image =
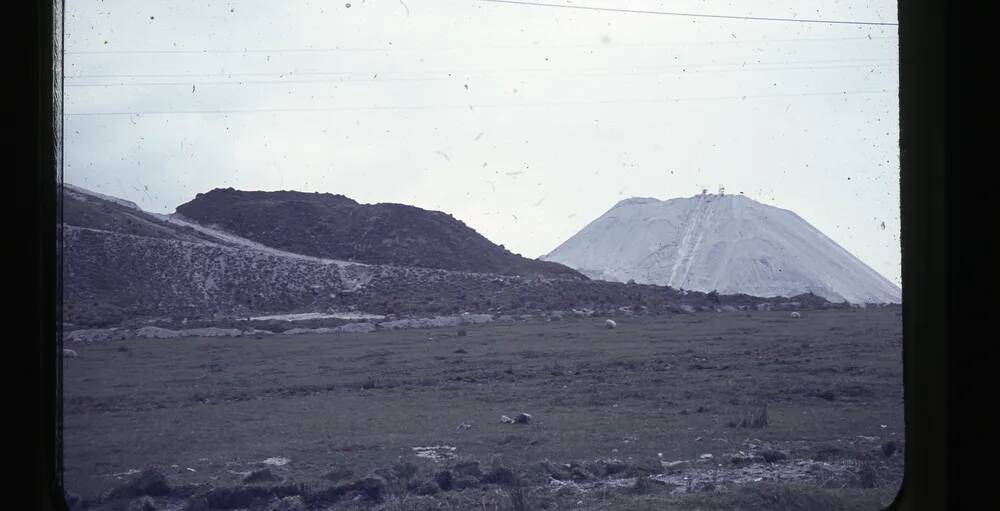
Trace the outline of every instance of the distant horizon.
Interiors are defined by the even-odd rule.
[[[426,208],[406,203],[381,201],[377,202],[362,202],[345,194],[326,191],[285,189],[275,190],[258,190],[242,189],[229,186],[212,188],[203,192],[197,192],[188,200],[193,200],[199,195],[215,190],[225,190],[230,189],[241,192],[262,192],[266,193],[281,192],[288,192],[308,194],[322,194],[346,197],[362,205],[394,204],[410,206],[429,211],[435,211],[447,214],[460,221],[488,239],[493,243],[504,246],[513,253],[532,259],[541,260],[569,238],[556,242],[552,249],[534,257],[519,253],[509,247],[503,242],[488,236],[458,216],[446,210]],[[766,206],[784,210],[799,215],[796,211],[763,202],[747,196],[742,192],[734,193],[722,193],[716,192],[697,193],[692,195],[666,198],[660,198],[648,196],[637,196],[619,199],[601,214],[587,221],[581,229],[623,202],[635,199],[654,200],[661,202],[679,199],[690,199],[702,196],[734,196],[743,198]],[[121,197],[96,191],[72,182],[64,180],[64,184],[94,194],[103,195],[130,202],[143,211],[149,213],[158,213],[144,209],[138,202],[128,197]],[[847,248],[841,247],[898,288],[902,286],[859,257]],[[185,201],[174,207],[173,211],[158,214],[177,214],[176,208],[190,201]],[[808,224],[813,225],[807,219],[803,218]],[[828,235],[821,230],[824,235]]]

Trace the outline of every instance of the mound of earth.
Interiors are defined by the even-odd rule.
[[[388,264],[473,272],[586,280],[584,275],[559,263],[534,260],[517,255],[492,242],[450,214],[393,203],[361,204],[345,196],[324,193],[243,191],[228,188],[197,195],[194,200],[177,207],[177,214],[201,224],[213,226],[270,247],[310,256],[375,264]]]
[[[651,198],[629,198],[621,201],[543,258],[570,266],[595,279],[663,285],[675,288],[730,294],[743,293],[756,296],[788,296],[811,293],[835,302],[866,303],[900,303],[902,290],[793,212],[757,202],[741,195],[702,195],[663,201]]]

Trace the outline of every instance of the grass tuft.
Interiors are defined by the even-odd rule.
[[[760,403],[746,412],[740,420],[737,425],[742,428],[760,429],[768,426],[769,421],[766,403]]]

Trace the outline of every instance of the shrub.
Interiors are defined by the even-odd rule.
[[[511,511],[530,511],[531,508],[523,485],[518,478],[514,478],[510,483],[506,492],[508,497]]]
[[[406,462],[394,465],[392,469],[395,476],[401,479],[407,480],[413,477],[418,471],[418,467],[412,463]]]
[[[878,479],[876,465],[871,458],[866,457],[858,461],[858,486],[862,488],[874,488],[878,486]]]
[[[886,457],[891,457],[898,449],[898,444],[894,441],[890,440],[882,444],[881,447],[882,454]]]
[[[746,412],[739,422],[737,426],[744,428],[758,429],[766,427],[769,421],[768,416],[766,403],[761,403],[761,404],[752,408]]]

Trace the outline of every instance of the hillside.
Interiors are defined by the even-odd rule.
[[[64,225],[145,237],[193,242],[217,242],[218,240],[189,227],[170,223],[159,216],[143,211],[132,202],[104,195],[73,185],[65,184],[62,199],[63,219]]]
[[[214,189],[177,208],[177,214],[194,222],[219,229],[273,248],[311,256],[374,264],[387,264],[472,272],[557,278],[586,279],[582,274],[557,263],[533,260],[514,254],[490,241],[449,214],[400,204],[361,204],[342,195],[282,191],[276,192],[247,192],[230,189]]]
[[[791,309],[828,308],[831,304],[819,297],[807,295],[787,298],[766,298],[680,291],[656,285],[635,285],[613,282],[455,271],[411,266],[366,264],[309,256],[264,246],[259,243],[171,217],[144,212],[124,201],[76,189],[64,194],[65,223],[63,227],[63,320],[69,329],[133,324],[154,320],[185,321],[191,319],[211,321],[270,314],[339,311],[355,311],[404,317],[467,312],[510,315],[577,310],[617,315],[622,311],[658,313],[766,308]]]

